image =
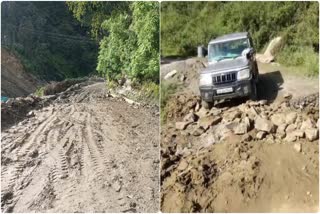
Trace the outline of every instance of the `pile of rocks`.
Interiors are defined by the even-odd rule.
[[[176,130],[180,130],[183,135],[200,136],[205,135],[209,144],[225,140],[228,136],[235,135],[242,136],[242,141],[261,140],[266,140],[272,142],[280,141],[293,142],[301,139],[305,139],[309,141],[314,141],[318,139],[319,135],[318,129],[319,125],[318,110],[312,115],[308,112],[292,109],[287,101],[280,104],[274,104],[268,105],[266,100],[256,101],[248,101],[236,107],[213,108],[210,110],[201,107],[199,99],[194,98],[186,100],[185,104],[178,102],[181,107],[184,111],[189,110],[175,125]],[[190,102],[192,100],[197,102]]]

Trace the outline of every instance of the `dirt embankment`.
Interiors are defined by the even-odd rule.
[[[20,61],[15,55],[4,48],[1,48],[1,96],[14,97],[26,96],[34,92],[37,88],[39,86],[43,83],[33,76],[25,71],[23,66]]]
[[[157,112],[153,109],[129,104],[120,98],[113,98],[107,93],[104,82],[88,84],[78,84],[55,96],[46,107],[34,110],[17,125],[11,126],[1,133],[2,142],[1,167],[1,208],[3,212],[157,212],[159,203],[158,188],[159,184],[158,169],[159,162],[158,157],[158,119]]]
[[[167,101],[166,112],[167,123],[162,125],[161,142],[161,208],[162,212],[316,212],[319,208],[319,149],[318,144],[319,130],[319,118],[318,93],[302,91],[308,96],[288,95],[294,92],[286,85],[295,78],[287,79],[287,74],[282,75],[281,93],[279,87],[273,88],[272,92],[260,90],[260,101],[255,102],[242,100],[235,100],[222,103],[208,111],[201,106],[200,97],[190,87],[190,81],[198,81],[186,76],[183,81],[178,71],[169,81],[180,83],[184,87]],[[273,87],[270,83],[274,83],[274,75],[267,71],[262,71],[260,83],[269,89]],[[302,87],[314,90],[315,86],[300,78],[295,76],[296,81],[307,83]],[[188,67],[194,76],[199,69]],[[184,70],[182,74],[189,75]]]

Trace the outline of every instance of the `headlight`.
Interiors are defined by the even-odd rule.
[[[212,85],[212,78],[211,74],[200,74],[200,79],[199,84],[200,86],[207,85]]]
[[[250,70],[248,69],[244,69],[239,71],[238,71],[237,75],[237,79],[239,80],[248,79],[250,76]]]

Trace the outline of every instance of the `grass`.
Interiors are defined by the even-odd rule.
[[[292,47],[288,46],[290,47],[285,47],[279,54],[277,57],[277,61],[281,64],[291,67],[296,67],[298,68],[294,70],[299,70],[299,73],[301,73],[308,76],[318,76],[319,72],[319,56],[312,48],[308,47],[304,47],[296,48]]]
[[[35,95],[40,97],[45,95],[44,94],[45,87],[41,87],[37,88],[37,90],[35,91]]]

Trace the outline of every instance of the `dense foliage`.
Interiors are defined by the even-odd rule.
[[[42,79],[49,80],[60,80],[74,77],[85,76],[89,73],[95,71],[97,56],[98,46],[96,41],[91,39],[88,32],[90,28],[81,27],[80,23],[74,18],[64,2],[8,2],[2,2],[1,8],[2,28],[2,32],[1,36],[2,40],[2,47],[9,49],[18,55],[21,59],[26,69]]]
[[[92,36],[100,40],[99,52],[97,69],[99,73],[105,76],[110,80],[115,80],[126,75],[138,82],[145,81],[159,82],[159,2],[68,2],[67,4],[74,15],[82,24],[91,27]]]
[[[196,50],[196,46],[206,44],[213,38],[223,34],[235,32],[247,31],[252,35],[255,45],[258,50],[263,50],[271,39],[277,36],[281,36],[284,38],[282,48],[277,55],[277,60],[284,64],[298,66],[303,66],[307,69],[309,73],[318,73],[319,21],[319,6],[318,2],[278,2],[273,2],[161,2],[161,53],[163,56],[182,55],[194,55]]]

